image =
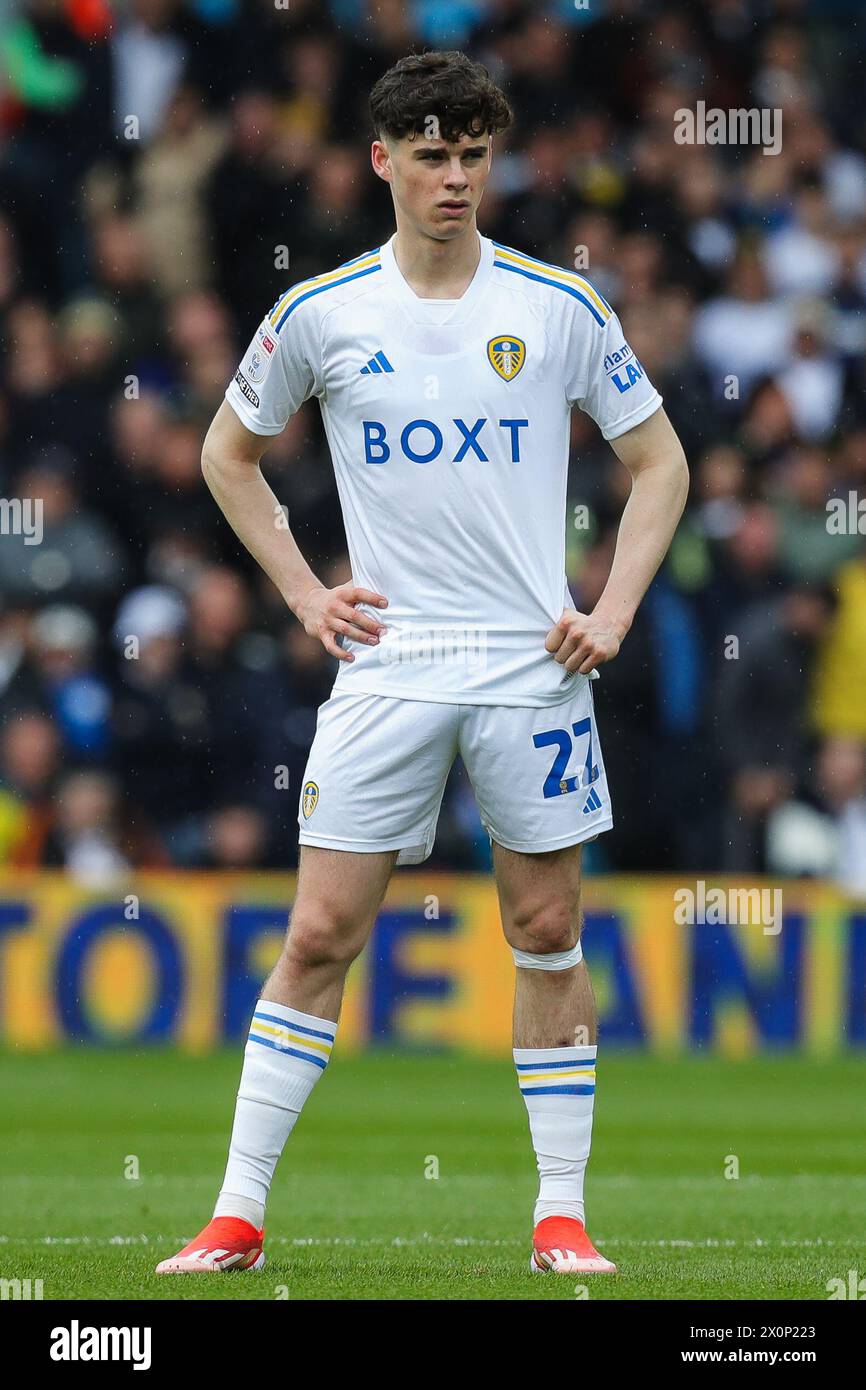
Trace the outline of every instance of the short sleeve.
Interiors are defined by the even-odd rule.
[[[249,430],[260,435],[275,435],[281,432],[289,419],[311,395],[317,393],[317,371],[314,363],[315,355],[309,324],[301,312],[288,316],[279,333],[274,326],[272,314],[266,317],[257,330],[225,395],[229,403]]]
[[[604,308],[575,315],[570,356],[572,366],[568,397],[595,421],[605,439],[612,440],[649,418],[662,405],[662,397],[653,385],[625,338],[618,316],[602,301]]]

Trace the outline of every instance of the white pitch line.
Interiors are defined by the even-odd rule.
[[[278,1246],[299,1248],[314,1247],[384,1247],[411,1248],[437,1246],[441,1247],[520,1248],[527,1242],[518,1238],[494,1239],[471,1237],[441,1237],[425,1233],[419,1237],[298,1237],[276,1236],[267,1238],[269,1249]],[[781,1248],[810,1249],[827,1247],[857,1245],[857,1240],[839,1241],[822,1238],[763,1238],[643,1239],[631,1237],[609,1237],[595,1241],[597,1246],[605,1246],[663,1249],[743,1249]],[[0,1245],[84,1246],[94,1248],[117,1246],[144,1247],[168,1244],[185,1244],[190,1237],[139,1234],[104,1237],[47,1235],[30,1237],[0,1235]]]

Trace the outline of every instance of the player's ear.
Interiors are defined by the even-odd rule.
[[[392,181],[391,155],[386,142],[378,139],[373,141],[371,149],[371,160],[374,171],[380,178],[389,183]]]

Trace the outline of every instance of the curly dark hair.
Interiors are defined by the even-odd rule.
[[[429,51],[404,57],[378,80],[370,95],[370,110],[376,137],[400,138],[429,131],[431,116],[438,120],[438,135],[448,143],[455,143],[464,135],[475,137],[504,130],[512,123],[513,113],[505,96],[493,81],[485,67],[458,51]]]

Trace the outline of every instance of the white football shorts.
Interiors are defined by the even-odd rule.
[[[498,844],[514,851],[532,853],[550,851],[591,839],[612,826],[612,813],[605,771],[595,725],[591,681],[580,677],[564,703],[540,708],[431,702],[346,692],[334,693],[320,708],[299,802],[299,843],[352,852],[399,851],[397,864],[418,864],[430,856],[448,773],[458,753],[463,759],[487,834]]]

